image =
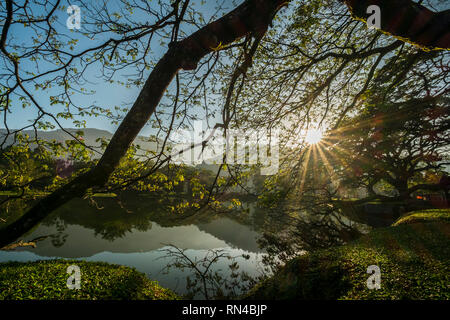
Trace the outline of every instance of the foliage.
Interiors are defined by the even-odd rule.
[[[33,202],[37,197],[66,185],[95,165],[99,165],[64,191],[64,200],[83,193],[93,202],[94,193],[128,190],[152,194],[160,198],[158,206],[174,213],[198,212],[204,207],[217,211],[241,207],[239,199],[233,197],[228,208],[219,203],[222,195],[234,187],[242,187],[244,173],[236,174],[231,167],[220,165],[216,175],[187,169],[172,162],[170,135],[178,129],[190,128],[195,120],[206,119],[208,127],[245,130],[249,128],[280,132],[280,170],[277,176],[258,183],[264,186],[259,202],[270,208],[283,208],[285,198],[302,204],[297,213],[307,208],[318,214],[313,222],[321,227],[332,223],[335,218],[331,202],[338,192],[336,185],[343,181],[353,188],[362,184],[372,190],[374,184],[386,183],[385,188],[409,197],[408,183],[420,183],[431,175],[439,175],[443,158],[442,144],[422,145],[422,141],[437,141],[448,133],[448,99],[440,101],[437,109],[422,105],[431,98],[448,98],[448,53],[423,53],[408,45],[370,29],[351,18],[345,5],[337,1],[293,1],[294,7],[285,14],[280,14],[263,38],[249,31],[244,38],[223,46],[219,39],[212,52],[188,68],[190,58],[188,49],[173,74],[175,81],[167,87],[163,81],[149,81],[134,105],[142,111],[129,113],[114,136],[100,161],[92,160],[91,148],[82,141],[80,133],[70,134],[73,139],[64,143],[53,141],[37,151],[46,153],[45,159],[31,156],[33,139],[20,142],[20,133],[26,129],[41,130],[63,128],[61,120],[70,121],[78,128],[84,128],[89,117],[104,117],[116,127],[129,108],[122,106],[102,106],[81,102],[80,96],[96,93],[91,81],[101,79],[111,91],[120,86],[140,90],[150,70],[159,79],[172,73],[161,72],[169,59],[158,60],[164,51],[173,52],[187,35],[205,26],[224,10],[220,5],[213,17],[203,18],[205,2],[179,1],[142,1],[142,6],[122,0],[111,6],[85,2],[80,4],[83,15],[83,28],[78,32],[67,30],[56,20],[66,6],[34,0],[21,7],[9,0],[1,4],[4,27],[2,38],[3,75],[0,87],[0,106],[4,114],[5,138],[1,145],[0,183],[3,191],[11,192],[3,204],[1,215],[9,220],[25,211],[24,205],[34,204],[34,209],[48,211],[33,215],[39,219],[54,210],[51,203],[40,205]],[[316,147],[305,144],[305,133],[311,126],[328,127],[342,143],[328,147],[333,138]],[[131,221],[127,225],[115,221],[98,229],[101,235],[121,236],[135,225],[149,226],[145,221]],[[130,144],[147,121],[153,131],[148,140],[157,144],[156,150],[142,150]],[[68,155],[82,164],[66,175],[55,175],[53,159]],[[327,230],[331,237],[324,242],[323,236],[297,219],[296,223],[312,241],[329,245],[341,231],[332,227]],[[19,129],[8,130],[9,114],[22,107],[31,121]],[[20,37],[11,37],[10,24],[33,39],[29,44],[20,43]],[[19,135],[19,144],[5,149],[7,138]],[[187,183],[189,195],[179,197]],[[410,145],[418,142],[418,157]],[[17,196],[30,202],[18,204]],[[409,115],[407,120],[392,115]],[[352,133],[339,136],[347,128]],[[109,144],[102,139],[101,144],[104,149]],[[7,235],[8,241],[19,235]]]
[[[450,143],[448,138],[450,109],[446,105],[449,101],[440,96],[432,97],[428,96],[422,99],[412,98],[405,101],[393,103],[377,102],[373,97],[369,99],[365,108],[361,109],[359,114],[345,121],[342,127],[332,133],[328,140],[331,146],[328,151],[335,156],[331,160],[334,170],[339,176],[344,185],[351,188],[364,187],[372,195],[381,194],[398,196],[402,199],[407,199],[419,184],[430,184],[432,189],[437,180],[434,176],[439,176],[448,162],[445,155]]]
[[[270,30],[251,70],[251,79],[240,97],[243,118],[239,125],[246,125],[250,128],[267,127],[280,129],[280,168],[276,187],[269,185],[262,199],[275,204],[287,196],[277,190],[288,190],[292,200],[304,201],[305,188],[310,192],[321,191],[326,181],[330,191],[354,191],[359,187],[367,188],[371,196],[373,185],[393,194],[404,193],[404,187],[430,182],[428,175],[439,174],[448,157],[449,110],[448,105],[448,53],[426,53],[367,29],[348,19],[337,3],[332,1],[300,1],[293,11],[289,22],[280,22],[281,27]],[[307,145],[304,140],[305,132],[310,128],[322,128],[325,137],[316,145]],[[288,181],[287,188],[282,181]]]
[[[23,213],[27,207],[37,199],[49,194],[63,184],[86,171],[92,164],[92,151],[74,140],[68,140],[64,142],[59,142],[55,140],[50,141],[44,140],[24,134],[19,133],[14,136],[15,143],[7,146],[0,153],[0,217],[9,224]],[[81,138],[82,132],[77,132],[76,136]]]
[[[450,223],[438,221],[433,222],[409,224],[377,229],[357,240],[347,245],[311,252],[293,259],[271,278],[257,285],[246,295],[247,299],[381,299],[450,299],[449,285],[450,281]],[[381,271],[381,289],[367,289],[366,282],[369,276],[366,272],[369,265],[378,265]]]
[[[168,289],[162,288],[154,281],[149,280],[146,276],[132,268],[104,263],[73,260],[46,260],[27,263],[11,262],[0,264],[0,299],[13,300],[101,300],[173,300],[179,298]],[[67,268],[71,265],[76,265],[80,267],[81,273],[81,283],[80,290],[68,289],[67,284],[68,275]]]

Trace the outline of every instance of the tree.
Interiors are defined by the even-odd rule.
[[[445,155],[448,151],[450,123],[449,92],[445,84],[447,76],[445,72],[438,72],[432,67],[445,57],[431,53],[418,52],[388,60],[375,78],[373,87],[365,94],[364,105],[355,116],[348,116],[327,138],[334,170],[338,173],[344,184],[353,187],[363,187],[367,189],[372,199],[377,197],[384,198],[373,189],[380,183],[385,182],[396,191],[399,199],[408,200],[411,193],[422,188],[439,189],[439,184],[419,184],[424,174],[430,171],[440,172],[449,163]],[[405,65],[409,67],[415,76],[401,79],[397,76],[406,71]]]
[[[261,37],[265,32],[274,15],[285,1],[266,1],[254,0],[247,1],[220,19],[207,25],[181,41],[172,40],[168,50],[154,67],[139,96],[115,133],[96,167],[84,174],[79,176],[50,195],[42,199],[19,219],[2,231],[0,244],[10,242],[40,221],[54,209],[73,198],[82,196],[87,189],[105,184],[132,142],[153,113],[169,84],[180,69],[189,70],[195,69],[200,59],[205,55],[216,50],[222,46],[226,46],[243,36],[250,35]],[[19,66],[17,59],[7,51],[5,46],[9,28],[13,20],[13,1],[6,1],[7,17],[2,31],[1,48],[3,53],[13,65],[17,72]],[[163,20],[172,16],[176,18],[173,31],[176,36],[178,28],[189,1],[184,2],[181,12],[181,19],[178,15],[179,0],[173,4],[174,9]],[[36,102],[24,87],[16,71],[17,80],[15,87],[20,87],[37,106]],[[130,39],[126,38],[110,42],[119,43]],[[50,21],[51,11],[45,21]],[[153,27],[158,29],[160,21]],[[53,10],[58,6],[57,2]]]
[[[443,157],[450,144],[448,133],[450,129],[448,101],[439,96],[420,99],[414,99],[398,104],[371,104],[358,116],[346,121],[341,130],[337,130],[335,135],[329,138],[331,145],[329,152],[335,155],[333,163],[342,180],[343,184],[353,188],[364,187],[369,191],[370,197],[359,202],[372,200],[376,198],[386,199],[376,188],[382,182],[388,183],[396,192],[396,198],[406,201],[410,198],[411,193],[420,189],[440,190],[439,184],[422,184],[415,182],[426,173],[432,171],[441,171],[449,162]]]
[[[169,5],[161,6],[165,14],[161,16],[148,6],[147,10],[157,21],[153,24],[138,23],[134,26],[130,26],[130,21],[123,23],[112,20],[111,16],[103,17],[103,11],[93,10],[91,25],[97,27],[97,35],[106,31],[102,29],[105,25],[109,32],[121,37],[112,38],[99,45],[74,54],[60,49],[63,44],[58,38],[53,23],[55,10],[60,6],[60,1],[44,6],[44,13],[36,16],[29,11],[28,3],[23,6],[16,5],[12,0],[8,0],[4,3],[6,10],[0,43],[0,49],[9,68],[6,76],[7,82],[2,88],[1,103],[4,111],[8,110],[11,96],[18,95],[25,105],[30,104],[37,108],[39,114],[31,127],[48,128],[48,123],[41,121],[44,116],[49,117],[61,128],[58,117],[45,110],[25,85],[33,82],[37,88],[47,88],[55,80],[64,89],[62,95],[52,97],[52,103],[63,103],[69,108],[71,104],[69,90],[73,89],[69,81],[82,79],[83,73],[77,70],[72,63],[76,59],[84,59],[85,67],[99,60],[106,70],[114,57],[117,67],[108,69],[113,73],[119,68],[129,62],[118,54],[119,49],[131,56],[131,60],[136,59],[138,48],[131,44],[147,36],[151,39],[153,35],[171,26],[165,39],[169,41],[168,49],[162,57],[153,67],[138,97],[118,128],[95,167],[91,170],[81,174],[48,196],[40,200],[19,219],[3,230],[0,235],[0,246],[9,243],[31,228],[53,210],[74,197],[81,197],[88,189],[104,185],[123,157],[141,129],[155,112],[157,107],[169,85],[175,76],[177,84],[174,111],[178,109],[179,85],[179,70],[195,70],[203,57],[210,53],[216,53],[228,47],[233,48],[235,41],[244,38],[244,42],[238,45],[241,53],[239,63],[227,89],[229,93],[224,106],[226,110],[234,91],[237,79],[244,76],[258,45],[278,10],[289,2],[274,0],[248,0],[223,17],[208,24],[178,42],[181,22],[189,22],[193,27],[197,23],[184,17],[189,7],[189,1],[174,1]],[[44,29],[44,37],[36,38],[36,43],[30,48],[25,48],[22,54],[12,53],[7,43],[11,26],[19,24],[30,25],[37,29]],[[26,79],[21,73],[21,60],[28,59],[43,59],[48,63],[56,60],[56,67],[36,75],[30,73]],[[443,41],[425,41],[423,45],[432,46],[444,44],[444,48],[450,48],[447,35]],[[162,160],[160,154],[155,156],[160,161],[143,175],[148,175],[170,159],[168,156]],[[123,1],[124,9],[129,11],[140,7]],[[411,1],[404,1],[406,7],[418,7]],[[399,28],[391,33],[400,36],[405,35]],[[77,40],[73,38],[64,44],[71,47]],[[89,112],[94,113],[104,111],[98,108],[92,108]],[[150,67],[144,57],[141,66]],[[225,117],[223,125],[226,128],[230,120]],[[417,44],[422,44],[422,39],[412,38]],[[382,6],[382,10],[389,10],[392,8]],[[148,51],[143,44],[144,55]],[[66,111],[65,116],[70,117],[71,113]],[[172,120],[178,113],[172,112]],[[425,7],[418,6],[425,13]],[[8,136],[11,132],[6,125]],[[43,6],[38,1],[34,5]],[[224,116],[234,113],[224,112]],[[424,32],[427,36],[434,33]],[[105,74],[105,79],[112,75]],[[82,144],[78,138],[72,137]],[[83,113],[88,111],[78,109]],[[211,67],[205,74],[209,74]],[[172,129],[172,122],[168,131]],[[205,83],[200,79],[200,84]],[[68,99],[60,101],[64,97]]]

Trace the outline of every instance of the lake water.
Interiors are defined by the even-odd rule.
[[[222,249],[232,256],[249,255],[250,259],[237,258],[240,269],[254,276],[259,275],[261,270],[261,260],[264,253],[258,246],[257,240],[264,215],[249,204],[243,204],[249,208],[249,213],[237,214],[220,214],[208,213],[186,218],[158,210],[158,203],[153,199],[136,196],[131,200],[120,203],[114,199],[96,199],[99,208],[85,200],[74,200],[59,209],[30,233],[23,237],[24,241],[43,236],[49,236],[38,243],[36,248],[26,247],[11,251],[0,251],[0,262],[13,261],[30,261],[59,258],[80,259],[88,261],[101,261],[134,267],[162,285],[182,294],[186,293],[186,276],[191,273],[187,270],[183,271],[172,268],[167,274],[161,271],[171,260],[163,250],[170,244],[186,250],[186,255],[193,259],[202,259],[209,250]],[[226,274],[230,260],[223,259],[213,265],[213,270]]]
[[[0,262],[15,261],[31,261],[60,258],[69,259],[80,259],[88,261],[100,261],[133,267],[146,274],[151,279],[156,280],[163,286],[171,289],[180,294],[186,294],[186,277],[194,275],[192,270],[171,268],[168,273],[163,271],[166,265],[174,260],[164,251],[172,245],[185,250],[186,256],[193,260],[200,260],[213,250],[223,250],[227,255],[237,257],[236,261],[239,265],[239,270],[253,276],[261,275],[263,268],[262,260],[265,254],[264,250],[259,247],[257,240],[268,226],[272,228],[276,225],[277,232],[286,224],[261,209],[257,209],[255,203],[243,203],[243,209],[236,212],[224,213],[205,212],[193,215],[169,213],[158,200],[144,195],[133,194],[120,198],[96,198],[94,203],[80,199],[73,200],[57,210],[22,239],[28,241],[41,237],[47,237],[37,243],[37,248],[25,247],[10,251],[0,251]],[[356,223],[353,219],[341,216],[341,220],[352,225],[362,232],[367,232],[370,228],[367,224],[374,226],[389,225],[393,221],[384,221],[373,224],[369,221]],[[230,275],[229,264],[234,261],[222,259],[212,265],[212,272],[216,271],[226,277]],[[247,260],[239,256],[246,255]],[[204,297],[197,294],[196,298]]]

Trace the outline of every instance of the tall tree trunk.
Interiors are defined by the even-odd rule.
[[[410,193],[408,189],[408,184],[407,180],[397,180],[395,184],[395,187],[399,193],[399,197],[401,201],[405,202],[406,205],[407,203],[410,198]]]
[[[264,34],[276,13],[288,1],[278,0],[248,0],[223,17],[211,23],[179,42],[170,44],[168,50],[152,71],[137,99],[115,133],[96,167],[40,200],[20,218],[0,231],[0,248],[12,242],[25,233],[56,209],[71,199],[82,196],[88,188],[104,185],[129,147],[155,110],[168,86],[176,74],[181,69],[190,70],[195,69],[200,59],[220,45],[227,45],[249,34],[260,35]]]
[[[444,190],[445,207],[448,208],[450,208],[450,190],[446,189],[448,190]]]

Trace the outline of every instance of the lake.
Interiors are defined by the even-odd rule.
[[[261,275],[264,266],[262,262],[265,252],[258,244],[258,240],[267,226],[284,225],[284,222],[275,221],[268,212],[256,207],[255,202],[243,202],[243,210],[227,213],[204,212],[193,215],[171,213],[162,209],[163,205],[156,199],[143,194],[134,194],[119,198],[96,198],[93,203],[87,200],[75,199],[58,209],[27,235],[22,238],[27,241],[41,237],[46,238],[37,242],[37,248],[25,247],[13,251],[0,251],[0,262],[13,261],[31,261],[60,258],[69,259],[80,259],[88,261],[100,261],[133,267],[144,273],[151,279],[156,280],[164,287],[170,288],[179,294],[187,294],[186,277],[194,275],[192,270],[172,268],[164,273],[164,267],[174,259],[168,256],[166,251],[171,245],[185,250],[186,256],[193,260],[200,260],[213,250],[221,250],[228,255],[236,258],[240,270],[252,276]],[[221,259],[212,265],[212,271],[216,271],[226,277],[230,277],[229,260]],[[362,232],[367,232],[370,228],[366,223],[356,222],[345,217],[340,218],[357,227]],[[382,222],[388,226],[391,221]],[[200,294],[195,298],[203,298]],[[246,259],[239,256],[246,255]]]
[[[211,250],[220,249],[233,256],[248,255],[250,259],[236,258],[241,270],[253,276],[259,275],[261,270],[261,260],[264,252],[258,245],[257,240],[264,217],[264,213],[257,210],[253,204],[243,204],[249,211],[242,214],[226,214],[204,213],[189,217],[185,217],[159,210],[157,201],[141,195],[135,195],[126,201],[108,198],[96,199],[96,205],[80,199],[73,200],[57,210],[30,233],[23,237],[24,241],[47,236],[44,240],[38,241],[36,248],[27,247],[19,248],[14,251],[0,251],[0,262],[13,261],[31,261],[56,258],[79,259],[90,261],[101,261],[134,267],[152,279],[180,294],[186,294],[186,277],[190,274],[189,270],[170,269],[169,273],[161,272],[171,260],[163,250],[172,245],[184,249],[187,256],[192,259],[201,259]],[[213,270],[226,275],[230,261],[223,258],[213,265]]]

